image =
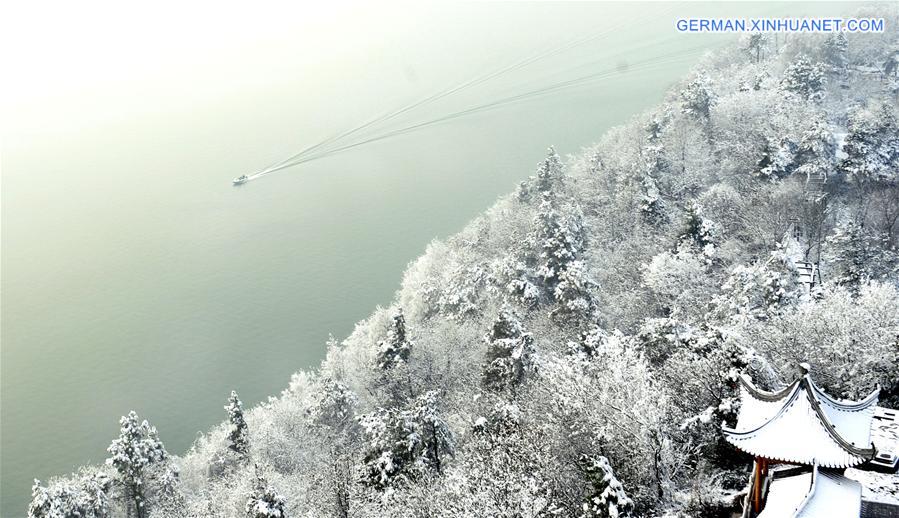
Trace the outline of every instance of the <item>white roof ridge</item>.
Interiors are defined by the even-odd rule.
[[[879,395],[881,388],[879,384],[875,384],[875,389],[867,396],[859,400],[839,399],[830,395],[812,380],[810,376],[806,375],[809,383],[816,395],[820,397],[821,401],[834,407],[840,410],[849,411],[859,411],[864,410],[871,406],[876,404],[879,400]]]
[[[875,445],[868,443],[871,416],[861,411],[870,412],[878,394],[877,390],[863,401],[849,405],[833,403],[831,398],[817,388],[808,374],[804,374],[787,387],[777,392],[759,391],[750,381],[743,378],[745,390],[743,395],[773,406],[777,411],[767,416],[761,415],[764,420],[752,419],[748,424],[741,413],[735,428],[722,424],[722,430],[728,442],[750,454],[804,464],[813,463],[830,467],[848,467],[863,463],[875,454]],[[797,446],[801,454],[794,456],[778,450],[775,446],[777,439],[776,423],[804,410],[791,410],[802,395],[811,420],[795,424],[801,429],[805,426],[819,427],[823,440],[829,441],[836,450],[812,451],[804,446]],[[867,433],[860,431],[865,425],[864,420],[868,416]],[[747,406],[745,401],[740,412],[746,411]],[[822,403],[828,407],[827,411],[821,407]],[[745,429],[736,429],[742,425]]]
[[[813,497],[817,488],[818,477],[820,476],[818,471],[819,467],[817,462],[813,463],[811,481],[809,491],[794,512],[792,517],[797,517],[808,504]]]
[[[819,518],[823,516],[838,518],[858,517],[860,512],[862,485],[857,481],[845,477],[840,470],[829,469],[816,462],[811,465],[811,470],[780,478],[775,476],[771,482],[765,505],[759,516],[765,518]]]

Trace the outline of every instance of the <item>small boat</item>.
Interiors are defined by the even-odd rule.
[[[233,185],[240,185],[245,183],[250,180],[249,179],[248,175],[244,174],[232,180]]]

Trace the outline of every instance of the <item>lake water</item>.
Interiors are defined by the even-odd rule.
[[[666,88],[699,59],[696,53],[641,69],[641,60],[725,39],[676,35],[672,21],[685,14],[783,13],[784,5],[500,4],[386,7],[353,17],[343,7],[295,20],[271,10],[213,15],[203,12],[158,12],[143,23],[103,25],[104,18],[76,7],[48,22],[31,12],[32,22],[49,23],[48,32],[86,29],[17,61],[20,87],[5,108],[2,165],[2,449],[2,516],[23,516],[32,479],[68,473],[81,464],[104,461],[106,447],[117,434],[119,416],[133,409],[156,425],[170,452],[184,453],[198,433],[225,418],[222,406],[233,388],[249,406],[281,391],[294,371],[318,364],[330,332],[342,338],[378,304],[388,304],[405,268],[433,238],[449,236],[533,171],[550,143],[565,155],[597,140],[606,129],[659,102]],[[603,81],[459,119],[300,166],[236,188],[229,179],[274,161],[340,130],[460,82],[585,35],[616,28],[608,35],[393,121],[395,128],[602,69],[618,70]]]

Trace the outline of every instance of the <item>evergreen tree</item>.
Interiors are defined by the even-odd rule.
[[[754,375],[766,375],[766,380],[774,380],[777,376],[764,370],[764,362],[752,349],[725,336],[724,330],[704,323],[700,328],[681,328],[685,332],[676,337],[673,353],[667,358],[660,372],[660,377],[680,392],[682,401],[678,403],[687,414],[693,416],[681,422],[681,429],[687,433],[692,443],[701,453],[701,457],[720,467],[743,465],[740,457],[723,438],[720,432],[722,423],[734,423],[739,407],[739,386],[738,377],[752,366]]]
[[[634,506],[633,502],[627,495],[621,483],[616,477],[612,468],[607,458],[600,455],[583,455],[580,459],[581,466],[590,484],[583,505],[583,518],[623,518],[629,516]]]
[[[373,412],[356,417],[364,432],[366,440],[366,452],[363,458],[363,483],[381,491],[395,485],[401,485],[415,478],[414,467],[415,451],[420,449],[420,438],[415,432],[414,425],[407,414],[397,409],[379,407]]]
[[[586,273],[584,263],[580,261],[572,261],[560,274],[558,283],[555,288],[554,293],[555,300],[561,306],[552,311],[553,316],[573,317],[583,319],[590,319],[595,309],[595,303],[592,292],[597,285]]]
[[[135,412],[131,411],[127,416],[123,416],[120,421],[121,429],[119,438],[114,440],[107,450],[111,456],[106,462],[117,470],[129,494],[130,499],[133,503],[138,518],[143,518],[146,514],[144,495],[145,482],[144,477],[146,468],[152,464],[167,459],[167,453],[159,438],[155,427],[150,426],[146,420],[141,421]]]
[[[363,483],[381,491],[389,487],[403,486],[417,479],[428,470],[440,471],[443,456],[452,455],[454,444],[453,437],[445,420],[441,417],[437,407],[437,391],[429,391],[415,399],[406,409],[389,408],[378,408],[375,412],[357,417],[367,439],[366,453],[363,460]]]
[[[844,34],[841,32],[828,35],[823,44],[822,53],[826,63],[830,66],[832,71],[837,72],[843,72],[848,62],[847,54],[848,48],[848,42]]]
[[[751,90],[757,91],[761,90],[770,77],[770,75],[766,70],[761,72],[757,73],[753,79],[751,86]]]
[[[828,276],[835,281],[838,285],[845,286],[853,292],[857,292],[862,284],[888,273],[895,267],[895,252],[890,253],[889,247],[871,236],[867,235],[864,228],[852,221],[847,221],[837,226],[833,233],[827,237],[825,245],[825,264],[829,269]]]
[[[715,231],[714,225],[703,218],[701,205],[694,201],[690,201],[686,207],[685,224],[684,229],[678,238],[678,242],[676,248],[686,245],[692,247],[710,258],[713,254],[715,241],[714,237]]]
[[[767,34],[761,33],[754,33],[749,35],[748,39],[746,41],[746,45],[745,49],[750,55],[756,63],[760,63],[762,52],[768,47],[769,38]]]
[[[857,108],[849,113],[849,130],[843,149],[846,156],[840,166],[849,179],[858,184],[865,184],[871,182],[885,182],[894,183],[899,181],[899,126],[895,112],[888,105],[884,104],[878,109]]]
[[[653,117],[647,128],[649,144],[642,148],[641,153],[643,160],[643,172],[642,189],[643,193],[640,205],[640,209],[645,221],[652,225],[662,224],[668,220],[657,179],[666,176],[669,172],[669,163],[665,153],[665,147],[659,141],[665,122],[662,117]]]
[[[286,499],[275,491],[273,487],[268,484],[260,468],[257,464],[256,469],[256,481],[255,486],[247,501],[245,508],[247,518],[288,518]]]
[[[422,447],[421,458],[426,465],[439,473],[442,469],[443,459],[446,455],[452,455],[454,450],[454,439],[448,425],[440,413],[438,403],[438,392],[433,390],[427,392],[415,400],[411,409],[412,417],[422,439]]]
[[[27,518],[48,518],[58,516],[65,516],[58,510],[61,506],[58,496],[51,493],[50,489],[42,486],[40,480],[35,479],[32,488],[32,496],[27,513]]]
[[[227,404],[224,408],[228,412],[230,427],[228,439],[228,448],[236,454],[242,459],[248,458],[250,445],[249,440],[248,426],[245,420],[241,402],[236,392],[232,390]]]
[[[828,175],[833,171],[836,158],[836,147],[833,135],[826,121],[820,118],[812,121],[808,129],[803,133],[797,149],[795,159],[798,166],[795,172],[812,177],[819,174]]]
[[[777,140],[773,139],[766,139],[762,157],[757,164],[757,175],[763,178],[774,180],[786,177],[793,173],[796,167],[796,155],[798,151],[798,145],[789,138],[785,137]]]
[[[644,127],[647,134],[647,141],[652,146],[658,146],[662,135],[671,121],[673,114],[670,106],[666,105],[660,110],[652,114]],[[599,156],[597,151],[596,156]]]
[[[566,353],[584,360],[590,360],[596,357],[603,341],[608,336],[602,328],[595,326],[581,333],[579,341],[569,341],[566,345]]]
[[[576,213],[571,217],[564,217],[558,213],[555,206],[554,199],[551,195],[544,194],[543,199],[538,209],[535,219],[535,230],[533,238],[536,246],[540,251],[537,273],[550,293],[558,282],[560,272],[566,268],[568,264],[575,260],[580,249],[583,245],[583,234],[580,219]]]
[[[711,313],[723,319],[739,319],[747,316],[763,320],[782,312],[796,302],[802,292],[798,277],[798,273],[787,255],[781,251],[775,251],[767,261],[747,266],[741,265],[735,267],[721,288],[721,293],[712,300],[713,309]]]
[[[555,150],[553,146],[550,146],[547,151],[547,156],[538,168],[536,175],[536,185],[539,192],[548,192],[553,191],[562,180],[563,168],[561,158]]]
[[[647,122],[645,127],[647,134],[647,139],[652,145],[658,142],[663,132],[666,122],[661,116],[655,115]]]
[[[717,97],[712,87],[711,80],[706,74],[700,74],[689,83],[681,93],[682,107],[682,112],[700,121],[707,121],[711,113],[711,109],[717,103]]]
[[[180,482],[178,469],[171,467],[163,472],[159,480],[159,488],[155,496],[155,508],[161,510],[164,516],[174,516],[183,515],[187,503],[183,494],[180,489]]]
[[[535,308],[540,301],[541,290],[537,284],[538,280],[534,279],[525,262],[512,258],[508,258],[502,263],[501,270],[504,277],[508,279],[506,287],[507,291],[517,303],[529,308]]]
[[[355,393],[344,384],[329,378],[322,380],[321,388],[316,392],[313,403],[307,411],[307,415],[315,424],[329,426],[341,430],[345,429],[352,420],[358,399]]]
[[[67,518],[71,517],[86,518],[107,518],[110,514],[108,492],[112,483],[106,475],[98,473],[83,476],[78,482],[62,481],[50,487],[43,487],[39,480],[35,480],[32,489],[32,499],[27,510],[27,518]]]
[[[824,72],[826,67],[821,63],[811,64],[807,57],[800,55],[785,70],[781,85],[784,90],[795,94],[801,98],[812,101],[818,101],[823,99],[826,80]]]
[[[459,267],[451,269],[444,282],[435,287],[436,299],[431,304],[442,313],[453,319],[463,319],[468,316],[479,313],[481,309],[481,298],[487,286],[494,282],[490,269],[486,265],[479,264],[467,267]]]
[[[561,158],[555,150],[553,146],[549,146],[546,157],[540,164],[535,174],[519,184],[517,195],[519,201],[526,202],[533,199],[534,194],[543,194],[556,192],[561,183],[564,172],[564,168]]]
[[[407,339],[405,323],[405,319],[401,308],[398,308],[392,319],[386,339],[379,342],[379,348],[377,358],[378,366],[383,369],[390,369],[407,361],[411,352],[413,343]]]
[[[503,309],[493,324],[490,332],[485,335],[484,340],[487,345],[487,362],[484,373],[484,383],[486,387],[497,391],[515,387],[523,381],[527,373],[533,369],[533,339],[530,333],[526,333],[521,323],[509,309]]]
[[[665,205],[656,181],[652,176],[648,175],[644,177],[642,184],[643,190],[643,194],[640,201],[640,209],[643,217],[646,222],[652,225],[660,225],[668,222],[668,217],[665,209]]]

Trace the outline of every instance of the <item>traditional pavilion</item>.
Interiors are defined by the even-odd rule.
[[[760,390],[746,377],[740,377],[741,405],[735,427],[723,429],[726,440],[739,449],[754,456],[755,460],[743,516],[763,518],[808,517],[859,518],[862,488],[859,483],[844,476],[844,469],[864,464],[874,458],[876,453],[871,438],[871,428],[880,388],[861,401],[847,401],[833,398],[816,385],[810,376],[808,364],[802,364],[802,375],[783,390],[772,392]]]

